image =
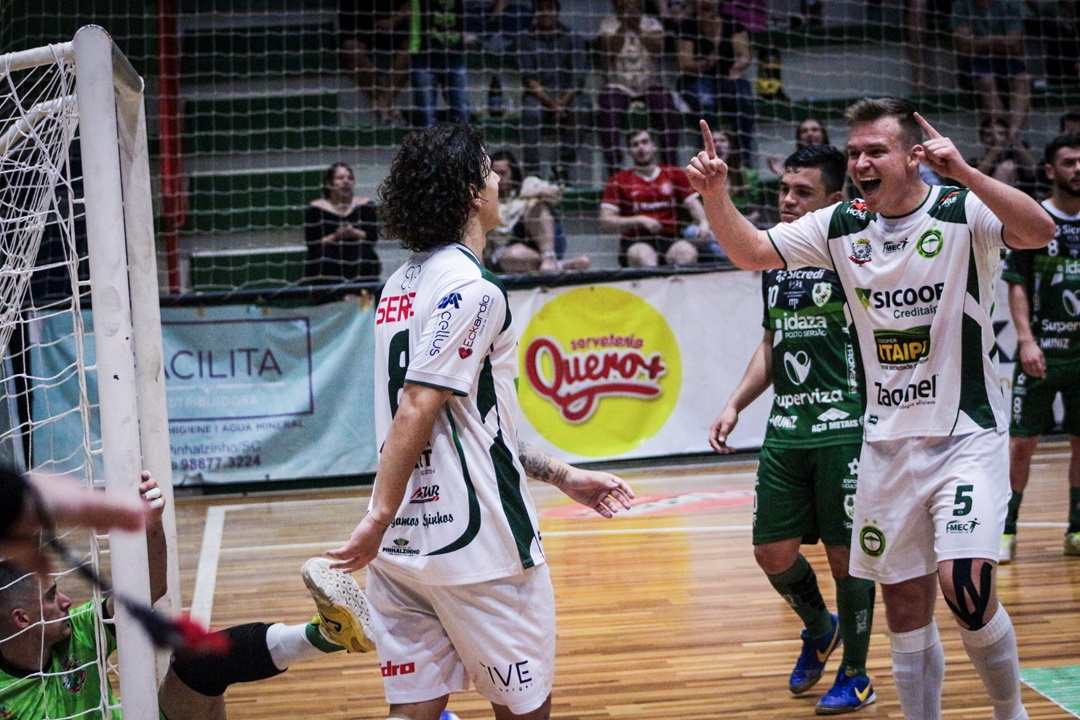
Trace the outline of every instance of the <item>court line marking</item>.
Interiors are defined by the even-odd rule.
[[[204,528],[203,538],[190,614],[193,619],[208,627],[211,621],[219,560],[223,554],[240,554],[278,550],[292,550],[309,549],[320,551],[330,549],[335,545],[335,541],[222,548],[226,514],[231,511],[239,511],[277,507],[286,502],[297,504],[313,504],[340,503],[340,498],[290,500],[217,506],[208,508]],[[748,532],[752,529],[750,525],[712,525],[644,528],[601,528],[582,530],[542,531],[543,538],[560,537],[647,534]],[[1052,522],[1019,522],[1018,527],[1063,527],[1066,523]]]
[[[225,523],[225,515],[229,508],[238,506],[221,506],[208,508],[204,527],[204,531],[190,613],[192,618],[206,627],[210,626],[216,583],[216,579]]]

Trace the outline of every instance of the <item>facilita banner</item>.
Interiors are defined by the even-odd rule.
[[[372,403],[372,308],[355,300],[310,307],[283,309],[249,306],[162,309],[163,350],[174,485],[281,480],[350,475],[373,471],[376,464]],[[41,377],[64,377],[61,383],[35,389],[34,401],[69,407],[78,402],[78,378],[62,369],[70,367],[74,355],[70,320],[43,317],[38,325],[43,341],[33,359],[44,371]],[[83,427],[74,415],[68,422],[53,422],[35,433],[36,448],[49,447],[53,457],[65,457],[82,443]],[[87,382],[91,405],[97,405],[96,382]],[[93,363],[93,343],[87,342],[84,349]],[[84,320],[90,332],[91,316],[86,312]]]

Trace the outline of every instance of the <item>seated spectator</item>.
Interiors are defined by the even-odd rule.
[[[499,197],[500,225],[488,233],[488,242],[485,248],[485,263],[498,272],[513,274],[535,272],[553,273],[562,271],[587,269],[590,263],[588,257],[580,256],[562,260],[566,244],[565,234],[552,209],[561,199],[563,188],[533,176],[524,177],[521,166],[511,152],[503,150],[491,154],[492,169],[499,177]]]
[[[1003,120],[995,117],[982,119],[979,130],[979,140],[984,150],[979,157],[971,159],[969,163],[983,173],[1031,195],[1035,193],[1036,171],[1036,164],[1026,144],[1013,138]]]
[[[617,171],[609,179],[601,199],[600,225],[604,232],[620,233],[619,265],[625,267],[648,267],[663,264],[675,265],[692,264],[702,260],[715,261],[724,258],[709,228],[700,196],[692,189],[682,168],[658,163],[656,146],[648,130],[629,131],[627,138],[633,168]],[[684,228],[680,218],[688,213],[694,224]]]
[[[719,0],[698,0],[696,16],[683,22],[679,30],[677,45],[677,63],[680,74],[679,89],[693,110],[705,118],[713,128],[725,124],[734,127],[743,165],[749,166],[751,159],[751,147],[754,137],[755,113],[753,87],[745,75],[752,62],[749,32],[735,21],[720,15]]]
[[[409,0],[379,0],[363,3],[363,10],[359,0],[339,0],[339,22],[340,46],[346,69],[353,73],[358,87],[370,100],[380,123],[401,120],[401,112],[393,105],[397,96],[407,83],[410,63],[408,50]]]
[[[956,0],[953,9],[953,34],[961,72],[969,74],[972,85],[977,94],[983,116],[1007,118],[1007,127],[1013,139],[1018,140],[1026,125],[1031,99],[1031,79],[1023,60],[1024,46],[1023,23],[1024,7],[1020,0]]]
[[[811,117],[805,119],[799,123],[795,130],[795,152],[811,145],[831,145],[827,129],[822,122],[815,118]],[[782,176],[785,172],[782,158],[776,155],[768,155],[766,164],[775,175]]]
[[[565,184],[586,179],[577,177],[576,167],[590,122],[591,104],[585,90],[588,74],[588,58],[584,40],[559,21],[560,0],[535,0],[535,25],[518,40],[518,62],[522,78],[523,90],[520,128],[525,172],[531,175],[540,175],[540,150],[542,129],[553,129],[556,134],[558,163],[552,174]]]
[[[632,101],[642,100],[648,109],[651,124],[656,133],[661,157],[664,163],[674,165],[678,163],[678,148],[682,122],[670,90],[664,86],[659,70],[659,62],[663,47],[663,28],[657,17],[643,15],[643,0],[611,0],[616,14],[604,18],[601,23],[598,40],[606,71],[605,86],[598,96],[597,127],[608,176],[620,170],[622,159],[621,137],[628,127],[627,114]]]
[[[336,284],[380,279],[381,263],[376,252],[377,232],[377,207],[370,198],[354,195],[355,177],[351,168],[345,163],[335,163],[323,174],[322,197],[311,202],[305,210],[304,231],[307,254],[305,269],[305,281],[312,284]]]
[[[445,119],[451,122],[469,122],[467,63],[464,42],[464,17],[463,0],[411,0],[412,11],[417,17],[410,16],[410,45],[414,99],[416,110],[415,125],[430,126],[440,119],[437,104],[437,95],[440,89],[445,94],[448,107]]]

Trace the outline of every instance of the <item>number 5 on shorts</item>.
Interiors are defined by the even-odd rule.
[[[964,516],[971,512],[973,504],[970,494],[973,489],[973,485],[961,485],[957,487],[954,503],[958,506],[953,511],[953,516]]]

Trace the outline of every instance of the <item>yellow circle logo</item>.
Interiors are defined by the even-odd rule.
[[[609,287],[588,287],[566,291],[543,306],[530,321],[521,338],[519,348],[523,380],[518,394],[522,410],[543,438],[560,448],[586,457],[604,457],[622,454],[640,445],[663,427],[677,402],[681,380],[681,365],[675,337],[663,316],[647,302],[632,293]]]

